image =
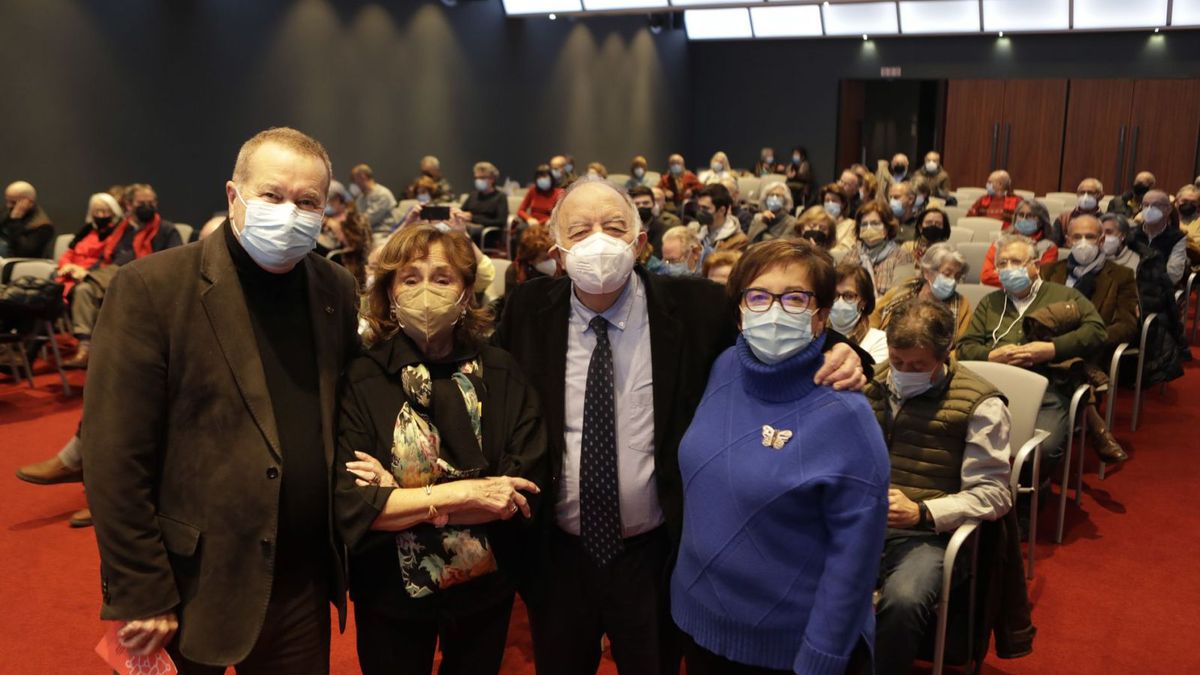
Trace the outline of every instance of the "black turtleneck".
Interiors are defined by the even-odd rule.
[[[282,452],[282,462],[275,575],[276,587],[293,588],[314,579],[324,579],[328,571],[328,480],[322,436],[318,373],[309,303],[306,268],[302,262],[285,274],[274,274],[261,269],[243,248],[230,226],[225,225],[224,236],[236,269],[254,330],[273,410]]]

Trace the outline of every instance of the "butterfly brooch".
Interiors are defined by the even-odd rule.
[[[777,430],[768,425],[763,425],[762,430],[762,443],[764,447],[768,447],[777,450],[781,450],[784,446],[793,436],[793,432],[789,430]]]

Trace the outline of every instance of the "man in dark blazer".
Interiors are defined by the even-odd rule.
[[[84,469],[101,557],[102,619],[124,622],[118,637],[134,653],[153,653],[165,644],[183,673],[220,673],[231,664],[241,673],[328,673],[330,600],[344,613],[343,548],[330,525],[335,401],[339,372],[357,347],[354,279],[344,269],[310,252],[319,228],[331,172],[328,155],[317,141],[293,129],[275,128],[260,133],[243,145],[226,192],[231,216],[220,232],[200,243],[165,251],[124,266],[111,285],[96,329],[83,418]]]
[[[705,389],[713,360],[736,339],[734,312],[721,287],[705,280],[664,277],[633,268],[633,255],[647,242],[634,204],[624,192],[604,181],[580,179],[567,190],[550,221],[558,258],[571,277],[537,279],[511,289],[495,339],[516,357],[540,395],[550,441],[552,480],[543,503],[544,535],[532,580],[521,590],[529,608],[538,673],[584,675],[598,668],[601,636],[607,633],[618,669],[623,673],[677,673],[680,657],[667,601],[667,586],[682,525],[682,488],[677,449]],[[845,344],[833,349],[818,377],[842,388],[863,386],[866,378],[856,352]]]

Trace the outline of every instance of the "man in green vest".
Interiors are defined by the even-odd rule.
[[[889,364],[878,368],[865,391],[888,443],[891,465],[888,525],[881,569],[881,594],[877,609],[876,674],[909,673],[938,599],[943,571],[943,556],[951,533],[967,519],[996,520],[1011,510],[1012,496],[1009,487],[1009,439],[1010,417],[1004,397],[989,383],[963,366],[948,365],[956,329],[953,314],[940,302],[913,300],[897,308],[887,329]]]

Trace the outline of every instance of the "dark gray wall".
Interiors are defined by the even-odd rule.
[[[414,177],[419,156],[436,153],[457,192],[469,189],[472,163],[484,158],[527,183],[536,164],[561,151],[606,163],[612,171],[625,172],[633,154],[663,157],[686,143],[686,126],[676,120],[689,109],[686,40],[682,31],[651,35],[644,17],[613,17],[587,20],[505,19],[500,0],[468,1],[448,9],[438,2],[315,0],[0,0],[0,61],[7,69],[0,111],[0,182],[30,179],[62,231],[79,226],[89,194],[117,183],[143,181],[155,184],[166,216],[195,225],[225,206],[223,188],[241,142],[263,127],[289,124],[314,135],[330,150],[336,175],[345,180],[353,163],[370,162],[381,182],[399,191]]]
[[[1153,35],[1148,32],[1130,33],[1053,35],[1020,35],[1003,39],[982,37],[886,38],[865,42],[860,39],[700,42],[689,44],[689,64],[693,82],[694,116],[688,144],[688,165],[705,165],[714,150],[725,150],[736,167],[751,167],[763,145],[788,148],[806,144],[819,180],[829,182],[835,169],[840,79],[878,79],[883,66],[900,66],[906,79],[1002,78],[1159,78],[1200,76],[1200,34],[1193,30]]]

